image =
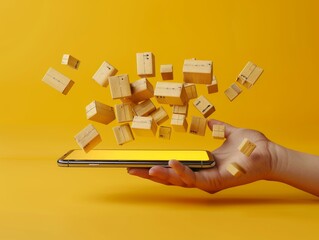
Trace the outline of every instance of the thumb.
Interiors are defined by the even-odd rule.
[[[225,136],[226,138],[233,132],[238,129],[238,128],[231,125],[227,123],[214,119],[210,119],[208,122],[208,125],[211,130],[213,130],[213,126],[216,125],[224,125],[225,127]]]

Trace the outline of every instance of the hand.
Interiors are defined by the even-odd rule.
[[[253,182],[258,180],[267,179],[271,175],[272,169],[272,155],[270,151],[270,146],[271,142],[260,132],[253,130],[238,128],[216,120],[210,120],[208,123],[210,130],[214,124],[220,124],[225,125],[225,140],[221,147],[212,152],[213,155],[216,162],[216,167],[209,169],[204,169],[194,172],[188,167],[175,160],[168,161],[170,168],[155,166],[149,169],[129,168],[127,173],[151,180],[162,184],[179,186],[183,187],[198,188],[210,193],[214,193],[224,189]],[[245,137],[254,143],[256,147],[252,154],[248,157],[242,153],[237,148]],[[230,174],[226,169],[227,165],[234,162],[237,163],[244,169],[245,173],[240,176],[236,177]]]

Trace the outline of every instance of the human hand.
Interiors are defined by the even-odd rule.
[[[216,162],[216,167],[209,169],[204,169],[194,172],[188,167],[175,160],[168,161],[170,168],[155,166],[149,169],[133,168],[128,169],[129,174],[148,179],[162,184],[193,188],[198,188],[210,193],[214,193],[224,189],[257,181],[257,180],[268,179],[271,174],[273,162],[270,144],[272,144],[263,134],[258,131],[240,128],[237,128],[226,123],[215,120],[211,120],[207,123],[211,130],[214,124],[218,124],[225,125],[225,140],[221,147],[212,152],[213,155]],[[239,151],[237,148],[245,137],[254,143],[256,147],[252,154],[248,157]],[[234,178],[226,169],[229,164],[234,162],[241,166],[246,173]]]

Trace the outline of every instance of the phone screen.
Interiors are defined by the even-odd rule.
[[[174,159],[174,160],[187,161],[208,161],[212,159],[212,158],[209,152],[204,150],[125,150],[118,150],[120,149],[112,150],[106,149],[96,150],[92,150],[86,154],[83,150],[74,150],[64,157],[64,160],[115,160],[115,161],[119,160],[123,160],[130,161],[128,160],[141,161],[156,161],[160,160],[167,161]]]

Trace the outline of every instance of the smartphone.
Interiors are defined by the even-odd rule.
[[[109,149],[102,149],[92,150],[87,153],[80,149],[74,149],[76,150],[71,150],[57,160],[58,166],[63,167],[124,167],[149,168],[153,166],[159,166],[168,167],[168,160],[177,160],[193,169],[212,168],[215,164],[212,154],[208,151],[204,150],[131,150]]]

